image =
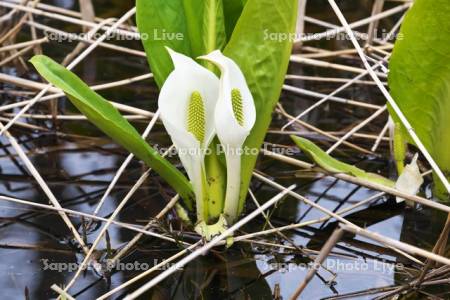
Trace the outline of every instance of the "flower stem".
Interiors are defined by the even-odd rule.
[[[219,142],[216,137],[210,145],[211,153],[205,157],[205,168],[207,176],[208,192],[208,203],[209,221],[214,220],[218,218],[222,212],[224,204],[225,192],[226,178],[225,165],[221,163],[219,155],[215,149],[216,149]]]
[[[404,167],[404,161],[406,154],[407,151],[406,146],[406,142],[402,131],[401,124],[396,122],[394,126],[394,138],[393,136],[394,144],[394,157],[396,164],[398,174],[402,174]]]
[[[196,201],[197,217],[197,222],[202,221],[208,221],[208,191],[206,179],[204,166],[203,162],[198,161],[194,166],[193,174],[195,179],[192,182],[194,189]]]
[[[227,220],[228,224],[232,224],[238,216],[239,204],[239,197],[240,187],[241,179],[240,181],[241,169],[241,156],[237,149],[232,149],[231,152],[227,156],[227,181],[226,194],[224,208],[224,215]]]

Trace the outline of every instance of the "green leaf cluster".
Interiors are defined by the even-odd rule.
[[[240,199],[239,207],[242,212],[248,188],[259,150],[271,120],[273,109],[278,101],[288,64],[292,46],[292,42],[288,40],[278,41],[267,39],[267,33],[293,33],[295,29],[297,10],[297,0],[136,0],[137,9],[136,20],[150,68],[160,88],[174,67],[165,47],[169,47],[194,59],[217,49],[223,50],[224,54],[237,62],[243,72],[254,98],[257,115],[256,123],[245,144],[250,154],[244,155],[242,161]],[[187,203],[188,208],[192,208],[192,187],[185,176],[144,141],[137,132],[108,101],[92,90],[77,76],[46,56],[35,56],[31,61],[41,75],[48,81],[65,92],[72,103],[95,125],[115,141],[151,167],[175,189]],[[210,197],[208,197],[211,218],[217,218],[222,210],[226,180],[226,175],[223,158],[214,151],[205,160]],[[216,71],[208,62],[198,61],[211,70]],[[219,143],[216,137],[210,147],[215,149]]]
[[[446,0],[416,0],[404,20],[390,60],[388,80],[391,94],[399,107],[414,129],[421,141],[444,173],[450,178],[450,45],[450,23],[448,19],[450,12],[450,2]],[[437,177],[435,178],[436,194],[443,199],[448,199],[448,195]],[[403,139],[412,144],[414,144],[405,128],[401,127]],[[393,110],[390,106],[389,111],[396,124],[402,124]],[[398,139],[395,147],[402,147],[403,142]]]

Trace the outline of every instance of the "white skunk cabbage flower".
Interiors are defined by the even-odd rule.
[[[238,65],[232,60],[221,53],[219,49],[205,56],[198,57],[214,63],[221,71],[219,98],[215,110],[215,126],[216,132],[225,153],[227,172],[227,183],[224,207],[224,215],[229,225],[238,217],[239,203],[239,195],[241,180],[241,161],[242,147],[246,139],[254,125],[256,118],[256,112],[253,97],[248,87],[244,76]]]
[[[208,211],[206,206],[207,186],[204,164],[205,153],[215,134],[214,114],[219,90],[219,80],[214,73],[202,67],[191,58],[167,48],[174,65],[174,70],[170,73],[160,91],[158,103],[161,119],[177,150],[181,161],[193,186],[196,200],[198,221],[207,221]]]
[[[395,186],[395,188],[402,192],[412,195],[416,195],[419,191],[420,187],[424,181],[421,175],[420,170],[417,164],[418,154],[416,154],[412,160],[410,164],[406,165],[403,171],[397,180]],[[405,200],[400,197],[396,197],[397,204]],[[408,206],[414,206],[414,202],[407,201]]]

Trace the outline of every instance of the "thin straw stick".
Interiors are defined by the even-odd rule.
[[[134,154],[130,153],[119,168],[118,170],[111,181],[107,189],[99,202],[96,207],[93,213],[93,215],[97,215],[106,200],[110,193],[113,189],[120,177],[123,173],[128,165],[132,160],[134,158]],[[153,128],[159,116],[159,110],[158,110],[153,117],[142,135],[142,138],[145,139],[149,134]]]
[[[91,28],[97,26],[97,24],[93,22],[88,21],[53,13],[49,13],[39,9],[28,6],[18,5],[1,1],[0,6],[11,8],[16,8],[19,10],[34,14],[35,15],[42,16],[74,24]],[[109,26],[105,25],[103,28],[108,32],[116,34],[125,36],[129,38],[139,39],[139,35],[137,32],[133,32],[126,30],[118,29],[119,26]],[[136,8],[132,8],[133,11]]]
[[[389,103],[415,143],[430,165],[445,187],[450,194],[450,184],[445,176],[441,170],[427,150],[403,113],[395,101],[381,82],[378,77],[375,73],[371,68],[361,48],[351,30],[345,18],[337,5],[334,0],[327,0],[330,4],[340,21],[343,25],[348,35],[349,35],[354,46],[358,51],[358,53],[364,65],[369,72],[374,81],[376,82],[380,90],[383,94]]]
[[[281,131],[285,130],[286,128],[307,114],[311,111],[327,101],[333,96],[342,91],[353,84],[354,82],[367,75],[368,71],[362,73],[355,77],[326,96],[307,109],[305,110],[287,123],[281,128]],[[381,65],[383,61],[380,61],[371,68],[375,69]]]
[[[134,292],[124,298],[124,300],[131,300],[135,299],[141,295],[146,291],[154,286],[169,276],[182,268],[187,264],[196,258],[205,253],[215,246],[221,241],[230,236],[238,229],[253,219],[262,212],[282,199],[290,191],[296,187],[293,185],[275,196],[262,205],[251,213],[240,220],[221,234],[213,239],[209,242],[184,258],[142,286]]]
[[[27,169],[35,179],[50,201],[53,205],[58,208],[62,208],[62,207],[48,186],[45,181],[36,169],[30,160],[24,152],[21,147],[17,142],[15,138],[7,131],[5,131],[5,135],[8,139],[14,149],[21,159]],[[74,237],[83,249],[86,254],[88,250],[86,245],[67,215],[63,212],[59,212],[59,214],[66,225],[72,233]],[[0,129],[4,128],[2,123],[0,121]]]
[[[365,126],[373,120],[379,116],[387,110],[387,106],[386,105],[381,108],[375,112],[373,114],[353,128],[349,131],[325,152],[329,154],[336,149],[339,145],[345,141],[352,135],[359,130]]]
[[[383,12],[369,17],[355,22],[347,26],[353,35],[352,29],[368,24],[375,20],[378,20],[397,13],[409,8],[413,3],[405,3]],[[334,36],[339,33],[346,31],[348,33],[346,26],[338,27],[339,28],[329,30],[322,33],[316,34],[312,36],[307,36],[297,40],[299,41],[303,41],[303,42],[325,38],[330,36]]]
[[[11,45],[0,47],[0,52],[8,51],[33,45],[33,46],[35,45],[44,43],[48,41],[47,37],[46,37],[38,39],[29,41],[18,43]]]
[[[68,65],[67,69],[70,70],[73,68],[86,57],[97,47],[99,43],[103,42],[118,26],[127,20],[133,15],[137,12],[135,7],[134,7],[125,14],[114,24],[99,38],[91,45],[85,50],[73,61]],[[24,113],[42,97],[46,94],[49,89],[54,85],[48,84],[42,91],[17,113],[17,115],[0,130],[0,136],[21,117],[22,114]]]

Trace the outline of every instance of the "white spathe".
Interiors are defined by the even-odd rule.
[[[205,56],[198,57],[214,63],[221,70],[219,98],[215,110],[215,127],[217,135],[225,152],[227,171],[227,184],[224,211],[228,224],[232,224],[238,216],[239,204],[239,195],[241,179],[241,159],[242,147],[246,139],[254,125],[256,120],[256,111],[253,98],[242,72],[237,64],[231,59],[223,55],[220,50],[216,50]],[[234,100],[239,99],[238,103]]]
[[[410,195],[416,195],[419,191],[420,188],[424,181],[421,175],[420,170],[417,164],[418,154],[416,154],[412,160],[410,164],[406,165],[402,173],[396,181],[395,188],[402,192],[406,193]],[[400,197],[396,197],[397,204],[406,200]],[[414,206],[414,202],[407,201],[408,206]]]
[[[204,220],[208,210],[204,207],[205,187],[204,158],[206,150],[215,135],[215,129],[214,114],[216,105],[219,95],[219,80],[214,73],[202,67],[191,58],[167,48],[174,65],[174,70],[170,73],[161,89],[159,96],[158,103],[162,121],[176,148],[181,161],[193,186],[196,199],[197,211],[198,220]],[[193,133],[188,130],[188,110],[193,93],[200,94],[203,105],[204,113],[203,140],[200,141]]]

